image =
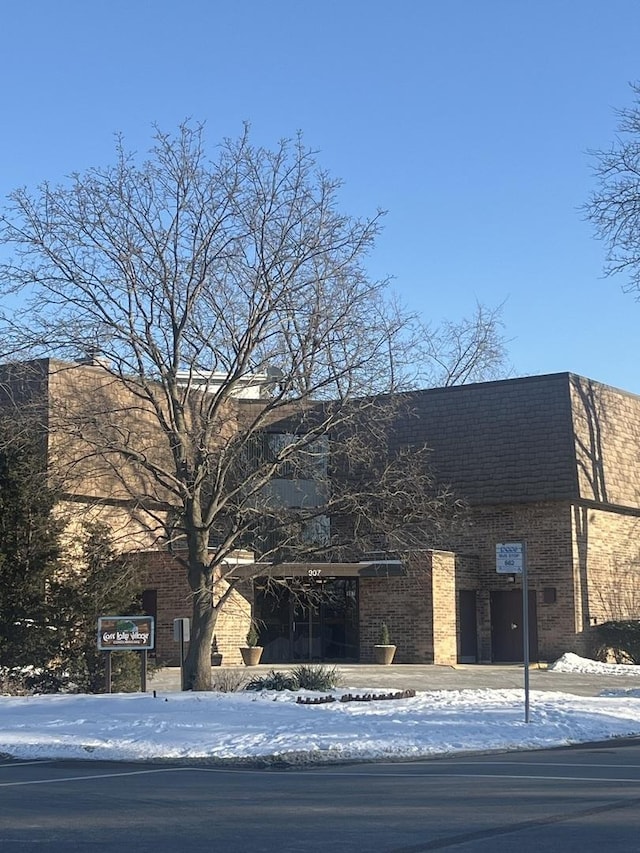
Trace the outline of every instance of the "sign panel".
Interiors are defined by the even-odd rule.
[[[524,542],[496,543],[496,569],[497,573],[512,574],[522,574],[524,562]]]
[[[107,616],[98,618],[98,650],[148,650],[154,648],[154,618],[149,616]]]
[[[190,639],[190,622],[189,618],[177,618],[173,620],[173,637],[174,641],[178,642],[182,641],[187,643]]]

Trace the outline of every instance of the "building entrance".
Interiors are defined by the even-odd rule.
[[[256,580],[254,611],[260,634],[260,643],[264,649],[261,661],[267,663],[357,661],[359,656],[358,619],[358,578],[324,578],[308,581],[268,581]]]
[[[476,663],[478,659],[477,624],[477,606],[475,590],[459,590],[459,633],[458,662],[463,663]]]
[[[490,595],[491,621],[492,661],[497,662],[523,662],[522,594],[521,590],[515,589],[510,591],[493,591]],[[530,659],[535,662],[538,658],[537,641],[537,619],[535,591],[530,590],[529,594],[528,609],[529,637],[529,647]]]

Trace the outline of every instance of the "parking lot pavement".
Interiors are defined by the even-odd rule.
[[[418,690],[500,689],[519,688],[524,684],[524,669],[522,665],[498,665],[468,664],[452,666],[397,664],[386,666],[347,664],[335,666],[341,673],[341,687],[374,688],[393,690],[413,689]],[[595,696],[606,690],[621,690],[640,689],[640,677],[593,674],[555,672],[547,669],[545,665],[532,664],[528,672],[531,690],[563,692],[587,696]],[[166,667],[155,672],[148,678],[148,689],[167,692],[180,690],[180,671],[178,667]],[[265,674],[272,669],[282,670],[291,669],[294,665],[288,666],[263,664],[253,667],[213,667],[212,674],[214,679],[222,673],[230,671],[242,673],[248,677]]]

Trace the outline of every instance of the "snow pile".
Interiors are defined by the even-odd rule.
[[[633,677],[640,677],[640,667],[630,664],[612,664],[604,663],[582,658],[575,654],[571,653],[565,653],[555,662],[548,667],[548,671],[567,672],[606,675],[619,675]]]

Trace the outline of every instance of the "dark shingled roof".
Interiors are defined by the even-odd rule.
[[[432,463],[438,480],[451,485],[472,504],[485,504],[576,499],[578,494],[570,396],[570,373],[554,374],[418,391],[406,395],[413,415],[398,422],[395,439],[427,444],[433,450]]]

